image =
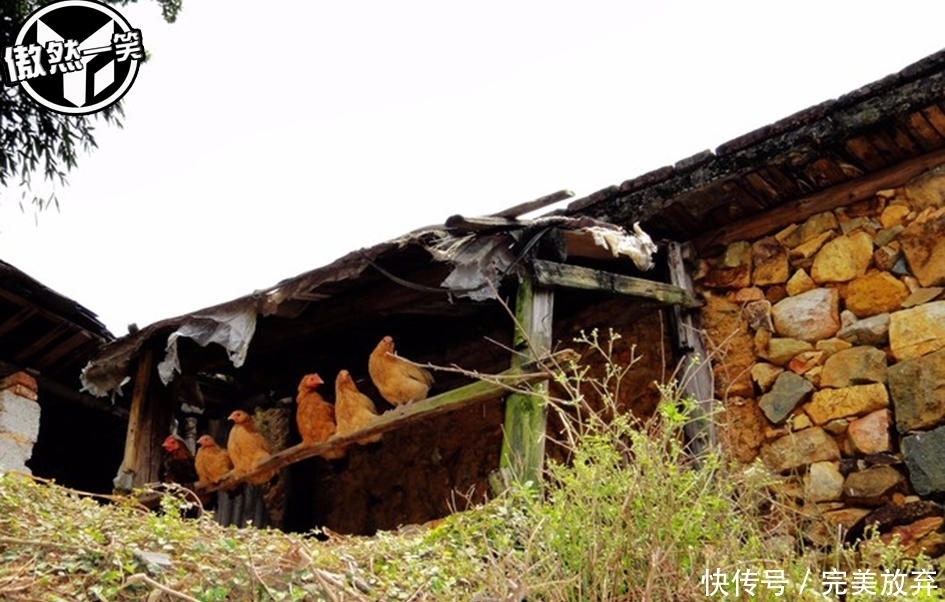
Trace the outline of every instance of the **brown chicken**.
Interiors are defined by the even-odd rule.
[[[395,354],[394,342],[392,336],[385,336],[378,344],[370,355],[368,365],[370,377],[383,398],[393,405],[401,405],[425,399],[434,381],[430,372],[424,369],[408,363]]]
[[[359,391],[350,374],[347,370],[341,370],[336,377],[335,388],[335,408],[337,419],[337,435],[341,436],[359,430],[379,416],[374,403],[370,398]],[[381,440],[382,435],[378,434],[358,440],[363,445]]]
[[[166,453],[161,467],[159,471],[159,477],[162,482],[173,482],[190,487],[198,479],[194,464],[194,457],[190,452],[183,440],[175,435],[168,435],[161,445]]]
[[[227,473],[233,469],[233,464],[226,450],[220,447],[212,436],[205,434],[197,439],[198,449],[195,456],[195,466],[200,482],[207,484],[215,484]]]
[[[231,413],[228,419],[234,422],[229,434],[227,445],[227,451],[235,469],[242,473],[247,473],[271,455],[268,443],[263,435],[257,431],[252,416],[242,410],[238,410]],[[271,470],[260,473],[247,480],[250,484],[259,485],[266,483],[274,476],[275,472]]]
[[[311,443],[325,441],[336,431],[335,415],[335,407],[326,401],[316,390],[325,381],[316,373],[305,375],[298,386],[296,420],[298,430],[304,443]]]

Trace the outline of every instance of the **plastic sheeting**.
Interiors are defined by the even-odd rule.
[[[257,313],[254,306],[249,305],[241,308],[228,308],[208,313],[195,314],[175,331],[168,336],[164,358],[157,366],[159,376],[163,384],[169,383],[181,370],[178,352],[178,339],[183,338],[191,339],[199,345],[205,347],[212,343],[216,343],[225,349],[232,364],[238,368],[243,365],[255,330]]]
[[[139,332],[114,342],[98,357],[89,362],[80,375],[83,390],[101,398],[114,393],[121,394],[122,387],[130,380],[131,360],[139,354],[142,345],[173,328],[166,340],[164,357],[158,365],[159,377],[164,384],[171,382],[176,374],[181,372],[178,343],[181,338],[187,338],[204,347],[214,342],[223,347],[234,366],[239,367],[244,363],[255,331],[257,318],[257,304],[255,298],[245,298],[190,315],[163,321],[150,326]]]

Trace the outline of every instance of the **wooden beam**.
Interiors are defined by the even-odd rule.
[[[708,450],[717,448],[717,439],[715,425],[715,398],[713,374],[701,334],[698,316],[693,309],[676,306],[672,307],[677,343],[682,352],[681,363],[675,374],[678,390],[695,402],[692,419],[683,427],[690,452],[697,458]],[[691,246],[670,241],[667,256],[672,283],[693,295],[694,286],[686,266],[686,260],[691,258]]]
[[[498,217],[503,217],[514,218],[529,212],[543,208],[560,201],[573,197],[574,193],[569,190],[561,190],[531,201],[519,204],[508,208],[491,215]]]
[[[690,308],[702,306],[693,294],[677,286],[669,284],[602,271],[584,267],[558,263],[544,260],[532,260],[536,282],[544,285],[606,292],[655,300],[668,305],[679,305]]]
[[[945,148],[899,164],[827,189],[812,195],[782,205],[754,216],[703,234],[693,239],[693,245],[700,255],[718,250],[731,243],[741,240],[752,240],[777,231],[789,225],[806,219],[815,214],[831,210],[837,207],[865,200],[873,196],[877,190],[901,186],[911,179],[945,162]]]
[[[228,473],[217,483],[212,485],[200,484],[197,488],[199,492],[210,492],[233,487],[259,473],[275,470],[314,456],[321,456],[350,447],[363,438],[392,431],[405,425],[415,423],[433,416],[455,411],[477,403],[498,399],[512,387],[547,377],[546,369],[577,358],[577,354],[571,350],[562,350],[537,361],[528,363],[484,379],[432,397],[387,411],[367,426],[344,436],[335,436],[324,442],[295,445],[275,453],[251,471],[240,474],[233,472]]]
[[[526,223],[513,218],[490,216],[466,217],[459,215],[453,215],[446,220],[445,225],[448,229],[460,230],[463,232],[487,232],[501,230],[521,229]]]
[[[134,483],[135,471],[138,465],[139,438],[143,429],[145,402],[149,385],[152,368],[152,355],[150,349],[144,351],[139,358],[135,377],[124,448],[123,460],[115,480],[116,489],[126,489],[130,490]]]
[[[537,487],[542,480],[547,423],[547,405],[548,385],[546,379],[532,385],[532,393],[512,393],[506,400],[504,432],[500,461],[500,473],[504,487],[513,482],[530,483]],[[533,358],[547,353],[552,344],[553,292],[549,288],[536,283],[526,275],[519,283],[516,299],[515,328],[513,335],[513,349],[519,352],[512,357],[512,369]]]

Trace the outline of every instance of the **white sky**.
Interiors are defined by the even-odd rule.
[[[239,0],[186,0],[177,24],[164,24],[155,1],[118,9],[140,30],[151,56],[125,98],[125,129],[98,128],[99,149],[82,158],[67,187],[58,191],[62,211],[22,215],[9,194],[0,195],[0,258],[95,311],[117,336],[125,333],[127,323],[145,324],[238,297],[326,263],[352,250],[386,240],[454,214],[481,215],[567,187],[579,197],[681,159],[890,74],[944,47],[945,4],[939,0],[884,2],[584,1],[441,1],[264,2]]]

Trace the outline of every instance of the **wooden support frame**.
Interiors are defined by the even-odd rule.
[[[692,308],[677,305],[672,308],[677,343],[683,352],[682,362],[675,375],[679,391],[696,402],[692,419],[683,427],[690,452],[697,457],[710,449],[716,449],[718,445],[714,419],[715,411],[714,382],[710,362],[699,330],[699,321]],[[667,249],[667,257],[671,281],[690,295],[694,295],[694,286],[686,266],[686,260],[692,257],[692,245],[670,242]]]
[[[654,300],[665,304],[681,306],[689,308],[699,307],[702,305],[691,292],[675,284],[670,284],[622,275],[584,267],[543,260],[534,260],[533,264],[536,281],[540,284],[550,286],[599,291]]]
[[[547,422],[547,406],[548,384],[546,379],[532,385],[532,393],[512,393],[506,400],[503,444],[500,457],[500,472],[504,487],[513,482],[539,484],[542,480]],[[517,353],[512,358],[512,369],[538,356],[549,352],[552,342],[553,304],[553,293],[551,289],[535,282],[527,276],[520,281],[516,297],[515,317],[516,321],[513,337],[513,347]]]
[[[576,359],[577,355],[573,350],[562,350],[536,361],[525,363],[516,368],[512,368],[497,375],[483,376],[483,380],[386,412],[367,426],[344,436],[335,436],[324,442],[298,444],[275,453],[251,471],[243,473],[232,471],[224,476],[219,482],[212,484],[201,483],[197,487],[198,492],[210,492],[233,487],[259,473],[280,469],[289,465],[314,456],[321,456],[350,447],[363,438],[392,431],[406,424],[414,423],[429,417],[455,411],[479,403],[500,399],[504,393],[525,383],[548,378],[547,370],[555,365]]]

